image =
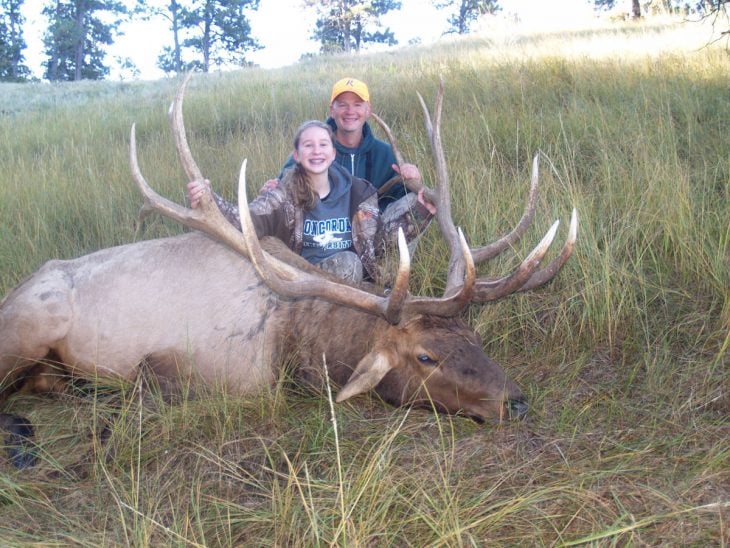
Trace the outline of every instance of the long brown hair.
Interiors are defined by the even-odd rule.
[[[312,209],[316,204],[318,197],[317,193],[313,191],[309,183],[308,176],[301,163],[297,162],[293,168],[288,172],[288,184],[294,204],[306,210]],[[331,127],[327,124],[318,120],[309,120],[300,125],[295,135],[293,142],[294,149],[297,150],[302,135],[304,131],[312,127],[316,127],[326,130],[332,142],[333,148],[335,145],[335,136]]]

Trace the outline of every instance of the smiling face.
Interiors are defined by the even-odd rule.
[[[362,99],[356,94],[352,92],[344,92],[337,96],[330,106],[330,115],[335,121],[338,133],[353,134],[360,135],[364,125],[370,115],[371,111],[370,103]]]
[[[328,129],[322,127],[316,126],[306,127],[299,135],[295,143],[295,149],[293,153],[294,160],[301,165],[308,174],[313,175],[325,173],[334,160],[336,153],[331,133]]]

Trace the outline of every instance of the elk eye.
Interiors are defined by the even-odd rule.
[[[429,355],[425,354],[421,354],[417,356],[417,360],[422,364],[435,366],[436,365],[436,361],[432,359]]]

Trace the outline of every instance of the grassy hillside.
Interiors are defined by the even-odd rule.
[[[325,395],[305,393],[286,381],[257,398],[242,400],[220,392],[169,406],[152,392],[143,406],[138,386],[101,386],[52,398],[18,397],[9,406],[36,424],[42,463],[22,473],[0,463],[0,541],[5,545],[456,545],[727,545],[730,540],[730,399],[728,395],[730,183],[730,58],[721,44],[705,47],[709,34],[698,26],[668,24],[660,26],[629,25],[580,33],[471,39],[371,56],[317,59],[276,71],[255,70],[195,76],[186,97],[185,118],[193,154],[218,191],[232,198],[241,158],[249,158],[249,193],[280,169],[296,127],[305,119],[325,117],[331,82],[347,74],[369,82],[375,111],[392,125],[403,152],[432,182],[433,171],[416,91],[431,104],[441,75],[446,82],[443,133],[452,186],[455,220],[475,246],[509,231],[524,207],[532,155],[541,150],[541,193],[536,222],[515,252],[523,257],[557,217],[566,223],[573,205],[581,217],[577,252],[557,279],[545,289],[467,311],[471,324],[483,335],[486,349],[524,389],[532,406],[525,422],[481,425],[420,410],[395,410],[374,398],[360,397],[336,407],[337,439]],[[182,203],[185,179],[174,152],[165,113],[178,81],[1,86],[0,149],[0,296],[48,259],[70,257],[135,239],[134,222],[141,200],[131,180],[127,158],[130,125],[136,123],[141,166],[149,182],[165,195]],[[445,282],[445,249],[434,226],[414,259],[413,293],[438,293]],[[142,238],[178,233],[178,225],[158,218],[148,223]],[[505,272],[517,262],[513,255],[485,267],[484,273]],[[103,445],[97,435],[108,422],[112,436]]]

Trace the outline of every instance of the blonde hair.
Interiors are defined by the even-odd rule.
[[[297,162],[294,167],[290,170],[289,184],[289,188],[294,204],[306,210],[312,209],[316,204],[318,197],[317,193],[313,191],[309,182],[309,177],[301,163]],[[326,130],[334,148],[335,144],[335,136],[331,127],[327,124],[318,120],[309,120],[300,125],[296,132],[293,142],[294,150],[298,148],[303,132],[310,128],[314,127]]]

